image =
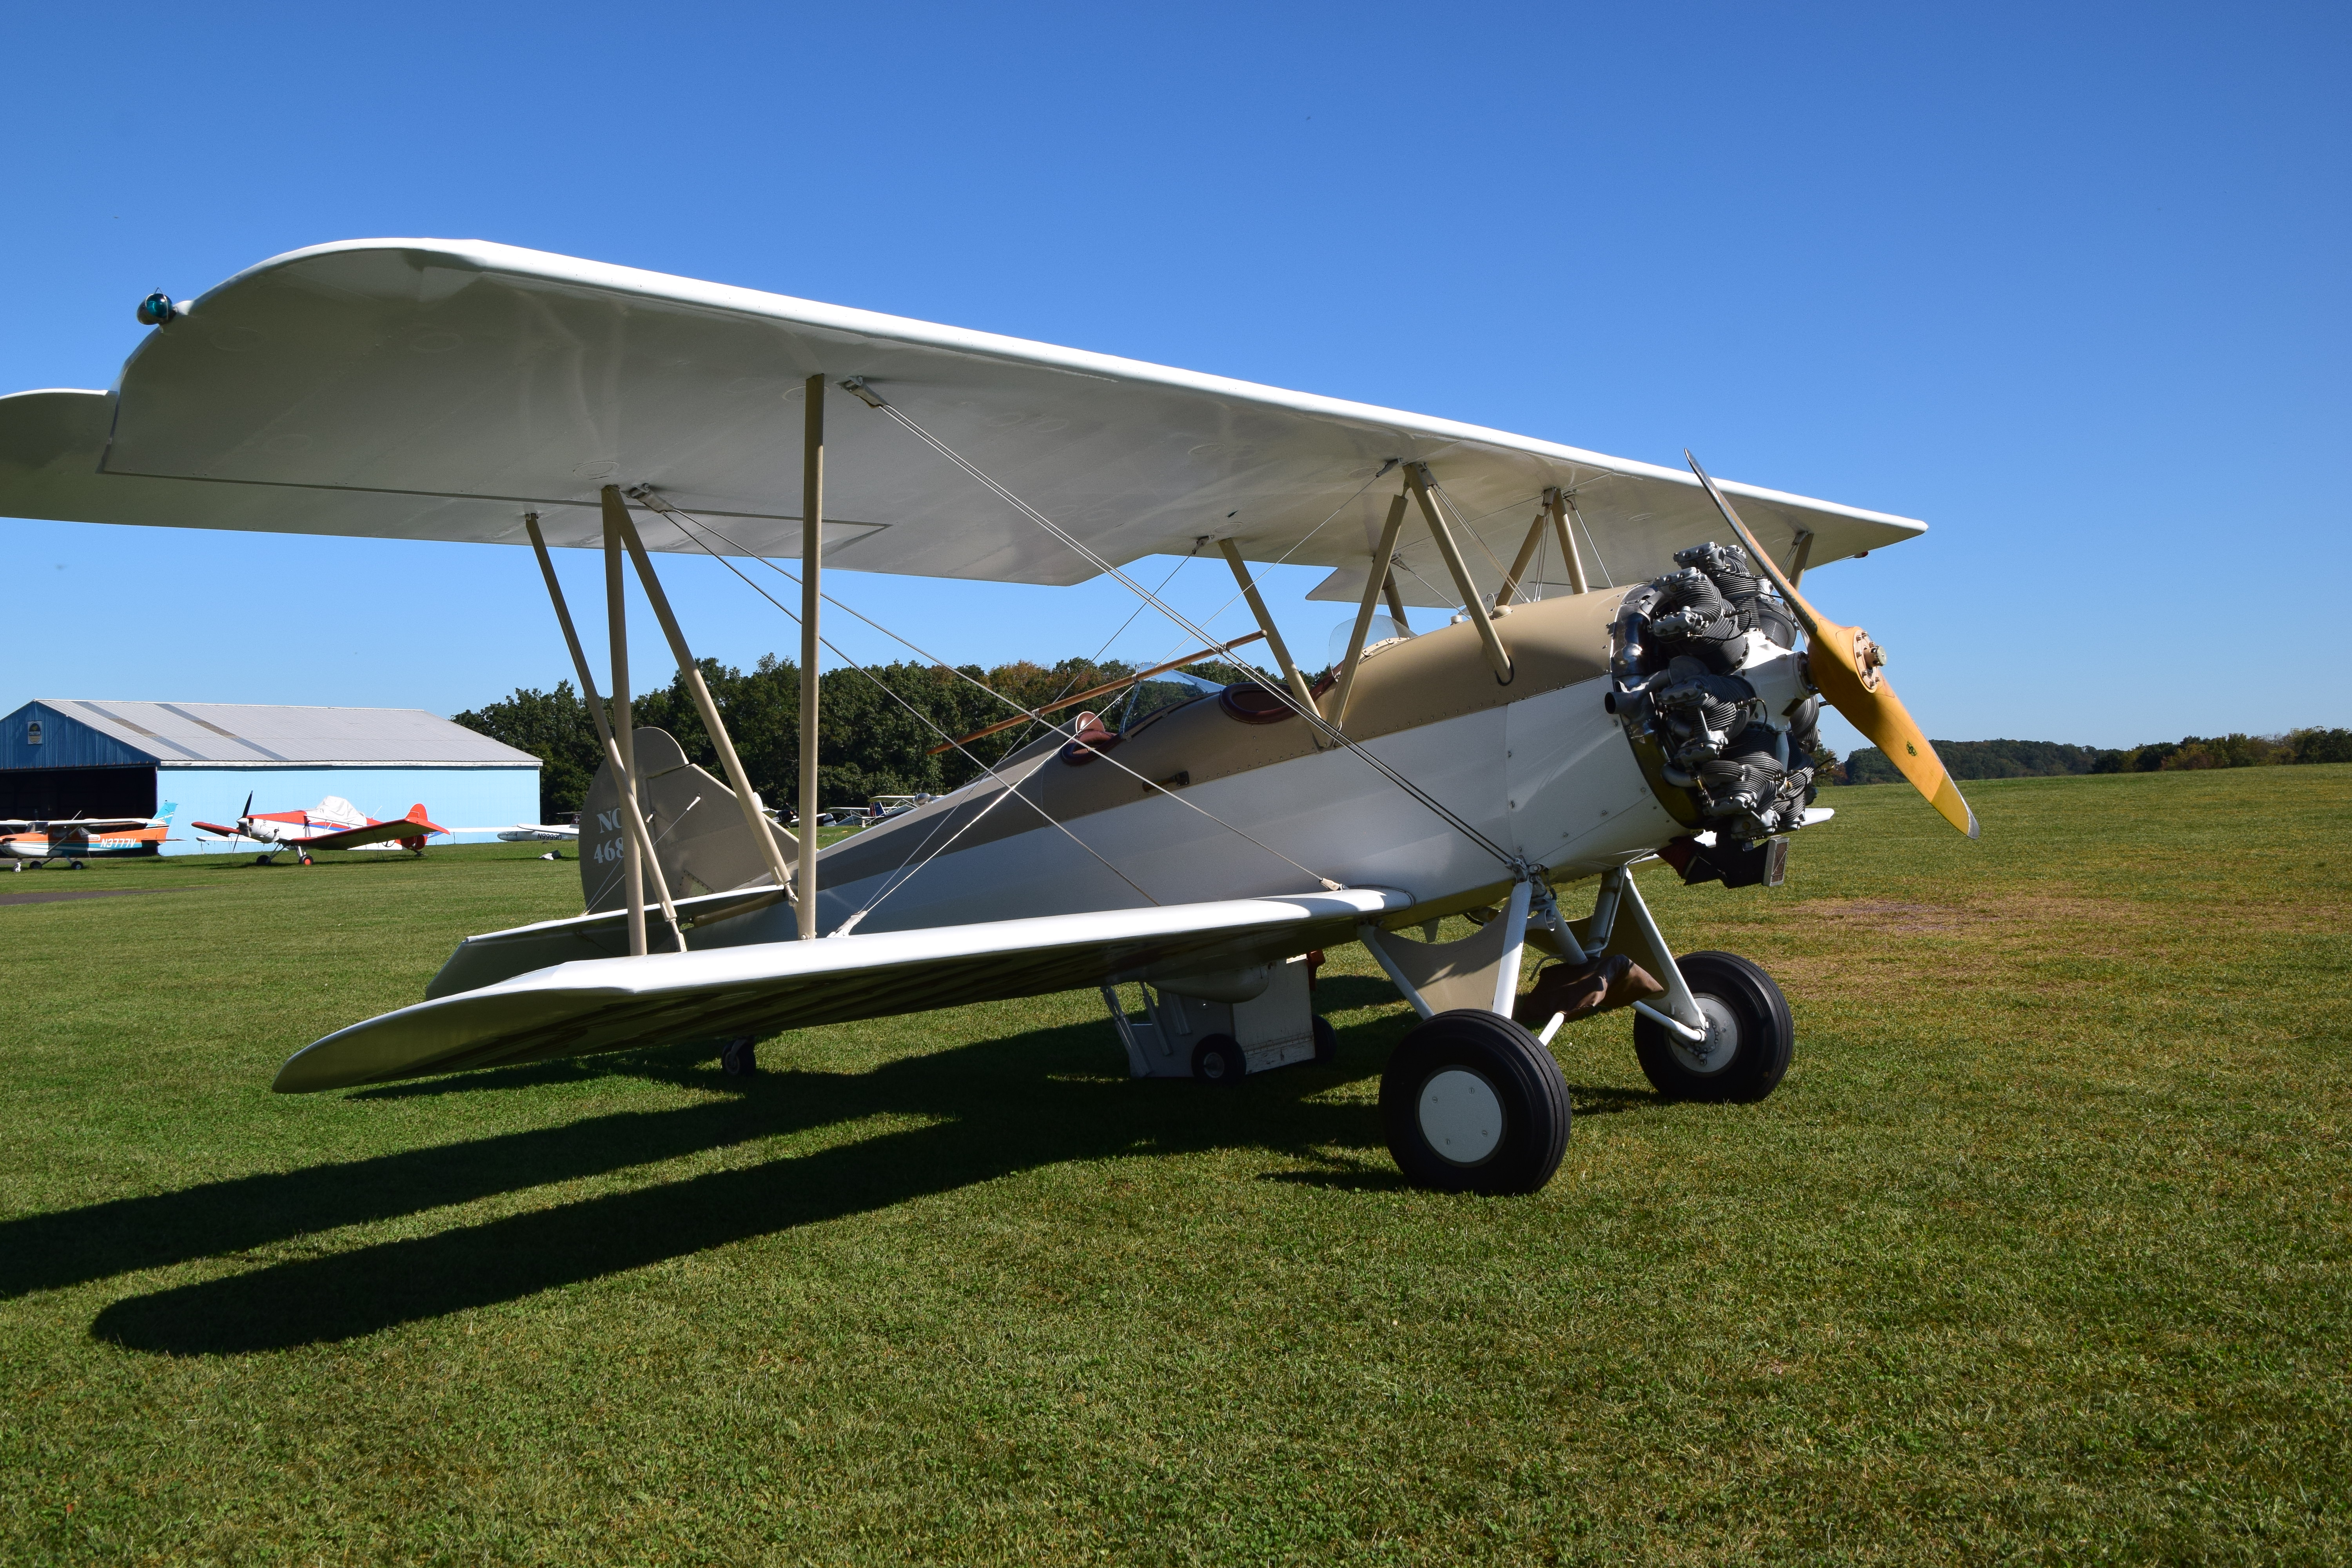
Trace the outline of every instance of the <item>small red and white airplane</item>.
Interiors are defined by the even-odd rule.
[[[302,865],[312,864],[311,850],[343,850],[394,844],[422,857],[428,835],[445,835],[451,831],[430,822],[422,803],[415,805],[404,818],[382,820],[367,816],[341,796],[327,796],[311,809],[253,814],[251,795],[235,826],[196,821],[194,826],[226,837],[241,837],[292,848]],[[257,856],[256,864],[272,864],[275,851]]]

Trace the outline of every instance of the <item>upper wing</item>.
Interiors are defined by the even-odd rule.
[[[1406,905],[1405,894],[1364,890],[1160,907],[561,963],[493,984],[427,1001],[336,1032],[289,1058],[273,1085],[280,1092],[311,1091],[419,1075],[646,1046],[748,1035],[1050,992],[1156,973],[1254,963],[1352,939],[1357,921]]]
[[[1362,570],[1393,487],[1369,483],[1390,459],[1426,460],[1486,548],[1465,550],[1484,578],[1499,578],[1545,487],[1573,489],[1603,569],[1622,582],[1654,574],[1673,549],[1721,529],[1691,474],[1477,426],[1098,354],[482,242],[379,239],[293,251],[234,277],[145,339],[123,369],[117,394],[38,392],[0,401],[0,514],[520,543],[524,510],[538,510],[551,543],[598,543],[597,487],[646,484],[759,553],[798,553],[803,379],[857,376],[1109,561],[1192,550],[1204,533],[1234,537],[1250,556]],[[828,420],[826,556],[848,568],[1059,584],[1094,574],[1080,555],[988,495],[887,418],[835,392]],[[1811,530],[1814,563],[1901,541],[1924,526],[1901,518],[1727,483],[1770,548]],[[698,548],[672,521],[649,518],[642,532],[653,549]],[[1407,597],[1452,599],[1417,578],[1408,552]]]

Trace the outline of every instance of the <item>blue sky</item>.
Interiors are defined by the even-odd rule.
[[[0,29],[13,79],[1,106],[0,387],[106,386],[140,334],[131,309],[152,288],[186,297],[273,253],[370,235],[481,237],[1050,341],[1481,423],[1660,463],[1692,447],[1717,474],[1929,520],[1925,539],[1808,577],[1818,605],[1886,643],[1896,684],[1931,734],[2127,743],[2196,732],[2352,723],[2338,624],[2346,531],[2347,142],[2352,15],[2340,7],[1980,6],[1374,7],[612,7],[375,9],[12,8]],[[412,705],[449,712],[565,672],[529,555],[508,549],[0,521],[12,591],[0,627],[0,709],[38,695]],[[1115,585],[1032,589],[840,574],[841,595],[958,661],[1093,653],[1131,609]],[[707,562],[670,573],[698,650],[738,664],[794,645],[791,626]],[[1294,642],[1312,659],[1345,607],[1303,604],[1307,570],[1277,574],[1273,596]],[[1195,614],[1230,596],[1214,563],[1192,563],[1174,593]],[[1157,658],[1177,635],[1145,616],[1109,651]],[[842,646],[862,660],[893,650],[841,623]],[[651,635],[632,663],[664,667]]]

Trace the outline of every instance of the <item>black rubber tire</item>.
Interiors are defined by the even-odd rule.
[[[1192,1058],[1192,1074],[1201,1082],[1225,1088],[1238,1088],[1248,1075],[1246,1059],[1237,1041],[1223,1034],[1212,1034],[1203,1037],[1196,1047]]]
[[[1381,1080],[1381,1106],[1392,1155],[1402,1173],[1416,1184],[1445,1191],[1503,1194],[1535,1193],[1549,1182],[1563,1157],[1571,1125],[1568,1089],[1557,1062],[1534,1035],[1512,1020],[1484,1010],[1466,1009],[1437,1014],[1409,1033],[1394,1050]],[[1502,1110],[1502,1126],[1490,1152],[1473,1163],[1462,1163],[1436,1148],[1422,1120],[1423,1095],[1433,1078],[1449,1069],[1465,1069],[1483,1080]]]
[[[1328,1065],[1335,1059],[1338,1047],[1335,1029],[1328,1021],[1318,1014],[1312,1018],[1314,1047],[1313,1063],[1317,1065]]]
[[[756,1041],[748,1036],[729,1040],[722,1046],[719,1058],[722,1072],[728,1077],[747,1078],[757,1074]]]
[[[253,864],[258,866],[268,866],[273,864],[273,858],[270,855],[263,854],[257,857]]]
[[[1675,1049],[1682,1042],[1662,1025],[1637,1014],[1634,1025],[1634,1047],[1643,1071],[1662,1096],[1675,1100],[1720,1103],[1751,1103],[1767,1098],[1781,1081],[1793,1059],[1794,1023],[1784,996],[1768,973],[1751,961],[1731,952],[1702,950],[1676,960],[1684,978],[1705,1012],[1710,1000],[1728,1016],[1737,1031],[1729,1058],[1703,1071]]]

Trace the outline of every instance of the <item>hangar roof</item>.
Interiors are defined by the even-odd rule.
[[[0,767],[93,764],[110,759],[68,757],[67,752],[90,749],[71,745],[55,725],[59,719],[115,744],[97,750],[116,752],[124,763],[150,759],[162,767],[236,766],[405,765],[540,766],[538,758],[421,710],[195,703],[116,700],[38,700],[0,722]],[[47,716],[52,721],[42,745],[30,745],[27,725]]]

